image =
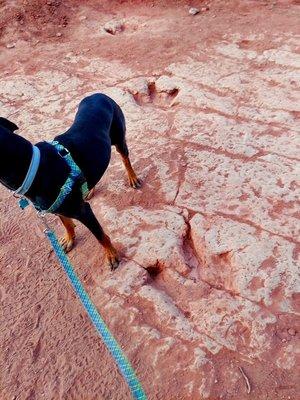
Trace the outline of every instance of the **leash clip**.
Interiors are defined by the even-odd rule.
[[[45,227],[45,230],[44,228],[43,233],[47,234],[48,233],[52,230],[51,229],[49,225],[48,224],[46,217],[46,213],[43,211],[38,211],[37,214],[38,218],[40,218]]]

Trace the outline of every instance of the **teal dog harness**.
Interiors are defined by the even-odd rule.
[[[42,211],[44,213],[54,213],[63,203],[67,196],[71,193],[75,183],[79,180],[83,182],[81,186],[81,190],[83,198],[88,194],[88,188],[87,183],[82,172],[78,166],[73,159],[69,151],[62,145],[57,141],[53,141],[48,143],[54,146],[58,153],[66,162],[70,168],[70,172],[68,177],[61,189],[58,196],[52,205],[46,210],[42,210],[40,206],[36,204],[33,205],[38,211]],[[28,206],[29,202],[24,196],[26,192],[27,193],[31,186],[37,173],[40,161],[40,154],[39,149],[35,146],[33,146],[33,154],[30,166],[24,181],[22,185],[15,193],[17,195],[21,195],[22,197],[19,202],[20,207],[23,209]],[[36,148],[38,151],[37,153]]]

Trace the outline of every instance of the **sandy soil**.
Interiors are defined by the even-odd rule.
[[[19,124],[21,134],[34,142],[51,138],[69,127],[80,99],[89,93],[103,92],[114,98],[122,107],[127,118],[128,140],[134,166],[144,183],[140,192],[129,188],[120,158],[114,152],[111,164],[91,201],[92,207],[123,256],[120,268],[112,274],[105,266],[103,252],[89,232],[78,223],[77,247],[70,253],[71,260],[96,305],[132,363],[150,399],[157,400],[219,399],[294,400],[300,397],[299,378],[299,205],[299,84],[300,80],[299,33],[299,1],[220,0],[210,1],[26,1],[0,1],[0,114]],[[0,191],[0,322],[0,398],[4,400],[77,399],[113,400],[130,399],[128,390],[114,363],[74,295],[42,231],[43,227],[32,210],[20,211],[14,198],[1,186]],[[113,36],[104,30],[105,23],[118,20],[124,28]],[[59,234],[63,229],[53,215],[48,220]],[[194,16],[188,13],[190,5],[204,10]]]

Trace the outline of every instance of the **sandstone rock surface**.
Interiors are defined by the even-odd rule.
[[[152,8],[147,1],[114,2],[113,13],[110,2],[89,1],[68,8],[69,2],[46,5],[37,13],[33,7],[17,19],[4,4],[6,19],[0,18],[4,29],[0,38],[0,112],[18,124],[22,135],[35,142],[50,139],[70,126],[79,100],[92,92],[105,92],[123,107],[127,122],[127,137],[133,163],[143,183],[142,190],[135,191],[129,187],[120,158],[114,150],[110,167],[99,184],[91,205],[122,255],[121,267],[113,273],[104,267],[104,253],[90,233],[78,223],[77,247],[70,253],[70,259],[100,312],[132,363],[150,400],[191,400],[296,399],[299,395],[299,346],[299,111],[299,89],[300,75],[298,7],[294,1],[279,1],[270,8],[266,2],[220,0],[209,2],[210,13],[194,19],[186,12],[188,2],[158,1]],[[51,399],[122,400],[131,398],[126,385],[71,289],[42,232],[43,227],[32,210],[21,212],[8,192],[0,187],[0,326],[0,399]],[[98,32],[106,21],[125,18],[126,30],[116,37]],[[68,21],[57,46],[53,18],[63,24]],[[63,232],[56,218],[52,215],[48,221],[58,233]],[[33,27],[32,20],[42,27],[38,33]],[[6,49],[5,43],[16,43],[16,48]]]

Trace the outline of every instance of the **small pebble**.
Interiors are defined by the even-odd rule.
[[[81,21],[85,20],[88,18],[84,15],[82,16],[80,16],[79,19]]]
[[[202,7],[201,10],[202,12],[209,11],[209,6],[204,6],[206,7]]]
[[[113,35],[114,35],[123,31],[124,29],[124,25],[123,21],[108,21],[104,26],[104,30],[109,33]]]
[[[189,14],[191,15],[195,15],[199,13],[201,11],[198,9],[193,7],[189,9]]]
[[[56,35],[57,37],[61,37],[62,35],[61,31],[60,33],[59,31]]]
[[[288,331],[289,335],[294,336],[296,335],[296,330],[292,328],[289,328]]]
[[[7,44],[6,47],[9,49],[13,48],[17,45],[14,43],[9,43],[11,44]]]

